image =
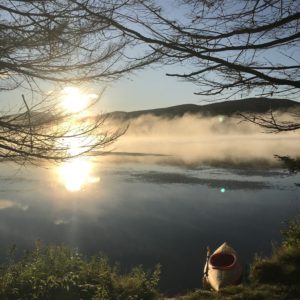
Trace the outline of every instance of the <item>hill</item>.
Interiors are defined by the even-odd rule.
[[[300,103],[298,102],[286,99],[255,98],[246,98],[248,99],[226,101],[217,103],[211,103],[206,105],[186,104],[163,108],[144,110],[134,111],[130,112],[118,111],[110,113],[110,117],[124,120],[131,119],[150,114],[155,116],[171,118],[180,117],[186,114],[200,114],[203,116],[208,117],[220,115],[231,116],[240,113],[245,113],[258,114],[265,113],[271,110],[284,112],[292,110],[300,110]]]

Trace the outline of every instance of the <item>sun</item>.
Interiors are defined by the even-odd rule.
[[[89,104],[90,96],[83,93],[78,88],[74,87],[66,87],[63,89],[62,98],[62,104],[65,110],[70,113],[76,113],[80,112],[85,109],[86,109]]]

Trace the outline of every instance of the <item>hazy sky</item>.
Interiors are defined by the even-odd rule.
[[[193,94],[197,91],[197,86],[190,83],[180,81],[173,77],[169,77],[164,74],[171,69],[162,67],[154,69],[150,67],[125,76],[119,80],[108,83],[95,83],[84,90],[94,93],[100,93],[101,89],[106,86],[105,92],[96,108],[97,111],[105,112],[119,110],[128,111],[164,107],[187,103],[201,104],[205,104],[202,97]],[[0,106],[3,107],[15,108],[22,104],[21,94],[24,93],[27,95],[26,99],[30,99],[31,92],[26,91],[16,90],[5,93],[1,93]],[[44,90],[50,90],[47,84],[43,83]],[[10,99],[9,103],[6,99]]]
[[[193,94],[198,91],[197,86],[191,83],[185,82],[175,77],[169,77],[164,74],[174,70],[178,71],[178,66],[168,67],[161,66],[154,68],[148,68],[129,74],[118,80],[108,83],[95,83],[87,87],[85,91],[98,94],[105,86],[105,91],[100,101],[95,108],[93,112],[99,112],[103,113],[113,111],[131,111],[165,107],[189,103],[201,105],[204,105],[212,102],[214,98],[210,98]],[[24,91],[18,90],[6,92],[2,92],[0,99],[0,107],[3,113],[3,107],[10,109],[15,109],[23,104],[21,96]],[[42,84],[44,91],[52,89],[44,81]],[[28,100],[31,94],[29,91],[25,91]]]
[[[164,107],[187,103],[191,103],[200,104],[202,97],[193,94],[198,90],[196,86],[190,83],[180,81],[173,77],[169,77],[165,75],[166,71],[162,68],[154,70],[152,69],[142,70],[126,77],[114,83],[110,84],[106,90],[100,105],[102,107],[106,110],[123,110],[128,111],[153,108]]]

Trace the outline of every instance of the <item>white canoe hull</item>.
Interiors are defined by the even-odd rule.
[[[229,244],[224,243],[211,255],[206,264],[204,268],[204,279],[208,285],[212,287],[214,290],[219,291],[223,287],[230,285],[239,284],[241,281],[243,269],[241,263],[235,250],[228,245]]]

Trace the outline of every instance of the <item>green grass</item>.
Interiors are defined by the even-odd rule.
[[[140,299],[149,300],[158,298],[156,287],[158,283],[160,270],[158,266],[152,273],[144,271],[141,267],[135,268],[127,275],[121,275],[117,268],[109,265],[107,258],[101,255],[88,260],[83,258],[78,252],[63,246],[49,246],[45,247],[38,244],[32,252],[28,253],[18,262],[10,261],[8,264],[1,267],[0,278],[0,300],[18,300],[16,299],[28,300],[38,299],[45,300],[80,300],[129,300]]]

